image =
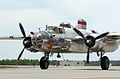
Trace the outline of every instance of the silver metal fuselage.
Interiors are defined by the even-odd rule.
[[[63,31],[64,29],[63,33],[57,33],[56,31],[56,34],[53,30],[49,29],[45,30],[47,31],[41,31],[37,33],[35,33],[32,35],[30,35],[33,46],[29,48],[26,49],[32,52],[46,52],[44,51],[55,53],[87,53],[87,49],[88,50],[85,44],[83,39],[76,33],[74,32],[72,28],[64,28]],[[100,52],[98,51],[103,50],[105,52],[111,52],[115,51],[118,47],[118,45],[117,41],[114,41],[106,40],[103,38],[101,39],[96,41],[96,45],[95,43],[94,47],[92,47],[90,51],[91,53],[94,52]],[[85,30],[79,30],[86,36],[91,35],[96,36],[99,34],[92,34],[92,33]],[[50,50],[49,47],[51,43],[52,47]],[[60,27],[61,29],[63,28],[61,27]],[[104,40],[106,41],[103,41]]]

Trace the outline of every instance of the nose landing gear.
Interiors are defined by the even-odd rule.
[[[40,68],[43,69],[48,69],[49,65],[49,52],[45,52],[45,56],[43,56],[40,60]]]

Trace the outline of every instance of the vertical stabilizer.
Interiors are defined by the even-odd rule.
[[[87,30],[85,29],[87,29],[86,26],[87,25],[86,21],[80,18],[78,21],[78,26],[77,24],[76,28],[81,29]]]

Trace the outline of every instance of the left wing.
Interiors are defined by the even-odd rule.
[[[12,36],[8,37],[0,37],[0,40],[21,40],[25,37],[17,37]]]

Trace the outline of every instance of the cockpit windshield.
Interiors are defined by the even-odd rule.
[[[65,32],[64,28],[61,28],[60,26],[60,28],[56,26],[49,26],[48,25],[47,30],[55,34],[64,34]]]

